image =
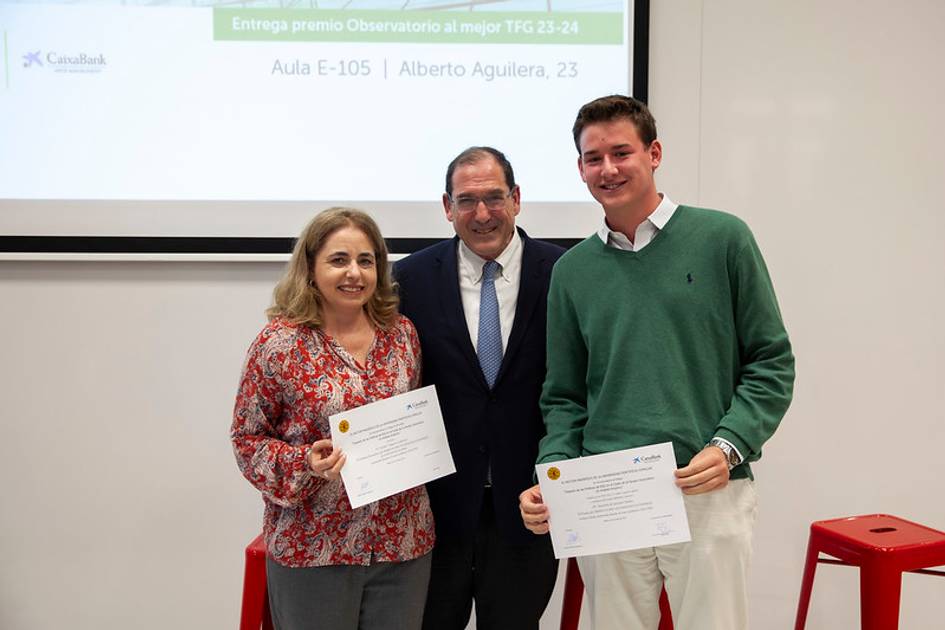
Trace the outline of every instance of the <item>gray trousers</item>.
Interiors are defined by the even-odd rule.
[[[401,563],[382,562],[366,566],[356,565],[342,565],[302,568],[284,567],[267,557],[267,586],[275,630],[420,630],[430,574],[431,553],[419,558]]]

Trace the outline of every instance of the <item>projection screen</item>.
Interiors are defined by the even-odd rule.
[[[248,0],[244,2],[197,0],[0,0],[3,63],[0,84],[0,252],[88,251],[281,252],[318,208],[346,204],[371,211],[395,250],[409,251],[450,233],[440,202],[446,165],[460,150],[472,145],[493,145],[508,154],[522,189],[521,223],[534,237],[576,239],[593,231],[601,216],[579,178],[570,127],[581,103],[608,93],[631,93],[646,100],[648,3],[631,0],[419,0]]]

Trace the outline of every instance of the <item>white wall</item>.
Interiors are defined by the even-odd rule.
[[[651,97],[665,151],[660,184],[677,201],[724,208],[749,221],[765,252],[796,349],[798,376],[795,403],[756,470],[762,503],[755,548],[752,627],[763,630],[791,627],[809,523],[817,519],[883,510],[945,529],[945,503],[942,498],[945,386],[945,286],[943,140],[945,4],[933,0],[887,1],[653,0]],[[0,470],[5,486],[0,525],[0,627],[13,629],[104,628],[234,628],[238,619],[243,546],[260,528],[261,500],[236,471],[227,437],[232,400],[243,353],[257,330],[281,265],[273,263],[0,262],[0,395]],[[854,628],[858,620],[856,570],[822,565],[814,591],[809,628]],[[904,581],[902,629],[925,629],[938,625],[945,611],[937,579],[910,575]],[[542,628],[556,628],[557,597]]]
[[[660,124],[665,154],[660,183],[676,198],[732,211],[749,221],[765,253],[798,358],[795,402],[755,470],[762,501],[756,536],[752,596],[753,629],[791,628],[810,521],[839,516],[889,511],[945,530],[945,503],[938,485],[945,472],[939,448],[945,437],[945,252],[940,245],[945,232],[945,170],[939,151],[945,139],[942,29],[945,25],[945,4],[936,1],[770,0],[690,0],[686,2],[654,2],[651,104]],[[857,573],[850,568],[822,566],[817,575],[808,628],[858,628]],[[902,629],[939,627],[944,611],[938,580],[910,575],[904,582]]]
[[[227,435],[236,382],[245,348],[263,322],[262,311],[281,264],[151,263],[4,263],[0,264],[0,327],[4,360],[0,364],[3,401],[0,469],[6,481],[0,519],[0,627],[7,629],[236,627],[239,609],[243,547],[261,528],[261,498],[237,472]]]

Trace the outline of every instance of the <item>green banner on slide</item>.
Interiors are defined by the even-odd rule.
[[[495,12],[329,10],[309,9],[213,8],[214,39],[220,41],[282,41],[504,44],[543,44],[618,45],[624,42],[624,14],[619,12]]]

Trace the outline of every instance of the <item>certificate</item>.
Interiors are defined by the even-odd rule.
[[[550,533],[556,558],[601,554],[690,541],[690,532],[681,490],[674,484],[676,464],[672,443],[668,442],[654,445],[540,465],[536,466],[542,497],[549,510]]]
[[[340,474],[353,509],[455,472],[435,389],[432,385],[330,416],[329,420],[333,444],[348,456]]]

